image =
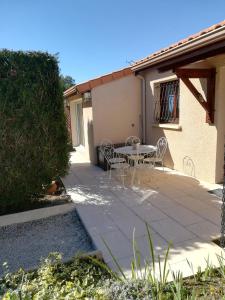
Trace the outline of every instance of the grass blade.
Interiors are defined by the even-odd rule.
[[[152,260],[153,275],[155,276],[155,256],[153,242],[151,236],[149,227],[147,223],[145,223],[147,231],[148,238],[149,248],[150,256]]]
[[[103,262],[102,262],[94,257],[92,256],[87,256],[88,260],[89,259],[95,264],[107,271],[114,279],[122,281],[121,280],[120,276],[114,272]]]
[[[169,272],[168,273],[168,269],[166,272],[166,270],[168,259],[170,248],[170,243],[169,243],[166,254],[164,262],[163,273],[163,284],[165,284],[167,280]]]

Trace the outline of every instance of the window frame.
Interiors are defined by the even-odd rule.
[[[157,81],[154,82],[154,94],[155,102],[154,115],[154,119],[155,123],[162,124],[179,124],[180,116],[180,80],[176,77],[172,77],[174,78],[168,78],[163,80]],[[169,99],[167,98],[173,95],[173,107],[172,105],[173,112],[170,112],[170,103],[171,103]],[[174,83],[174,85],[171,84]]]

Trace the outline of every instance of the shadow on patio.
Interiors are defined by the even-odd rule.
[[[97,167],[85,162],[77,162],[72,163],[69,175],[63,180],[68,192],[76,204],[77,211],[88,232],[97,248],[102,251],[104,259],[110,267],[115,268],[112,258],[109,254],[102,240],[102,236],[126,272],[130,272],[130,263],[132,255],[132,235],[135,227],[135,235],[143,260],[150,256],[147,238],[146,223],[149,224],[156,253],[164,256],[168,242],[172,242],[169,259],[169,264],[173,270],[181,270],[184,276],[192,275],[192,271],[188,266],[186,258],[192,263],[195,272],[199,266],[205,268],[207,256],[213,264],[218,265],[216,254],[221,254],[222,249],[211,241],[220,235],[220,212],[221,200],[215,196],[211,195],[207,191],[217,187],[200,182],[193,178],[166,168],[164,172],[160,169],[149,170],[148,173],[140,171],[132,186],[130,173],[125,178],[125,187],[115,173],[110,181],[108,174]]]

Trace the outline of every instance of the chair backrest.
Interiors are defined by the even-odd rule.
[[[157,146],[156,155],[157,158],[162,160],[163,159],[166,152],[168,143],[166,138],[165,137],[161,137],[157,142],[156,148]]]
[[[131,136],[127,138],[125,142],[125,145],[128,146],[132,146],[134,144],[140,143],[140,138],[135,136]]]
[[[110,145],[105,145],[104,150],[104,154],[103,152],[104,157],[106,160],[109,165],[110,163],[110,161],[109,160],[114,157],[114,148],[112,144],[111,145],[109,144]]]
[[[108,139],[105,139],[101,141],[100,148],[101,153],[104,155],[105,149],[107,147],[111,147],[112,146],[112,142]]]

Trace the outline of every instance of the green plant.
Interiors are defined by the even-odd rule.
[[[187,298],[187,292],[183,285],[183,277],[181,272],[179,271],[176,273],[172,272],[173,280],[173,282],[171,284],[171,290],[173,294],[174,300],[181,300]]]
[[[59,81],[59,73],[57,59],[53,56],[47,53],[37,52],[28,52],[1,50],[0,55],[1,68],[0,81],[0,154],[1,160],[0,213],[5,211],[8,207],[13,205],[14,207],[23,205],[39,196],[45,186],[46,186],[55,178],[66,174],[68,167],[68,159],[69,155],[68,146],[68,135],[65,121],[62,92]]]
[[[218,271],[223,279],[225,279],[225,268],[224,264],[225,258],[223,257],[223,253],[220,254],[222,255],[217,255],[217,259],[219,263],[219,266]]]
[[[160,255],[156,256],[152,239],[149,227],[146,222],[147,237],[149,246],[149,259],[147,259],[142,262],[141,254],[139,248],[135,239],[135,230],[133,233],[133,243],[132,241],[133,249],[133,257],[131,261],[131,280],[135,281],[136,280],[141,280],[146,283],[150,284],[152,288],[153,296],[161,297],[164,292],[164,290],[167,285],[167,281],[169,273],[168,264],[168,259],[170,246],[169,244],[166,251],[164,260],[162,262]],[[123,271],[122,267],[119,263],[104,239],[102,238],[103,242],[108,250],[116,266],[121,277],[120,279],[125,282],[130,280]],[[156,269],[159,269],[157,274]]]
[[[194,269],[192,262],[191,263],[188,259],[186,260],[188,265],[192,272],[192,275],[195,281],[196,283],[197,281],[197,279],[195,274]]]
[[[106,290],[105,294],[107,299],[110,300],[128,300],[126,299],[133,300],[149,300],[153,299],[152,296],[152,290],[151,285],[147,281],[139,279],[134,280],[132,279],[133,280],[119,281],[110,281],[106,284],[105,289]]]
[[[25,300],[38,299],[42,300],[44,299],[48,300],[55,299],[55,300],[62,299],[103,299],[103,287],[106,281],[111,280],[111,275],[103,268],[96,264],[88,257],[76,257],[68,263],[63,264],[61,255],[58,253],[51,253],[47,258],[43,260],[41,266],[35,271],[25,273],[22,269],[14,274],[7,273],[0,281],[0,285],[2,288],[0,291],[0,298],[4,300]]]
[[[206,260],[205,258],[206,266],[206,267],[203,273],[202,274],[202,280],[207,280],[212,277],[214,273],[214,269],[215,269],[211,262],[210,263],[209,255]]]

